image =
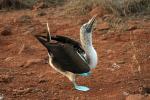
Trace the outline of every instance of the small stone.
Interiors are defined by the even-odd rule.
[[[40,78],[39,83],[44,83],[49,81],[45,79],[41,79]]]
[[[119,69],[121,67],[115,63],[113,63],[112,66],[114,68]]]
[[[0,75],[0,84],[1,82],[6,83],[10,83],[14,77],[7,75]]]
[[[109,38],[105,36],[104,36],[100,39],[103,40],[107,40]]]
[[[141,86],[140,88],[139,86],[139,92],[142,94],[150,94],[150,88],[145,86]]]
[[[104,89],[99,89],[99,91],[102,91]]]
[[[124,91],[123,94],[124,96],[128,96],[129,94],[129,93]]]
[[[11,35],[12,34],[12,30],[10,26],[5,26],[1,32],[1,35],[6,36]]]
[[[150,94],[150,87],[144,87],[143,89],[144,93],[146,93]]]
[[[127,31],[131,31],[137,29],[137,26],[133,25],[129,25],[131,26],[127,26],[129,27],[125,30]]]
[[[125,61],[118,61],[115,63],[120,64],[125,64]]]

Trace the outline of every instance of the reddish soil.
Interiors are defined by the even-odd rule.
[[[47,60],[48,58],[46,49],[34,38],[33,34],[44,34],[47,32],[45,23],[48,21],[51,29],[52,35],[62,35],[67,36],[79,41],[79,32],[80,26],[88,20],[92,16],[77,16],[65,15],[61,13],[64,9],[58,9],[50,9],[38,10],[25,10],[4,12],[0,12],[0,96],[3,96],[5,100],[138,100],[136,99],[125,99],[135,94],[147,93],[146,89],[150,87],[150,27],[150,22],[149,18],[144,18],[130,19],[126,20],[124,24],[122,29],[118,31],[119,27],[113,28],[107,22],[99,20],[102,18],[98,17],[98,21],[97,26],[93,34],[93,42],[95,47],[98,54],[99,62],[96,68],[92,70],[92,74],[88,77],[76,77],[79,84],[88,86],[92,89],[87,92],[81,92],[74,89],[71,82],[65,77],[60,74],[54,70],[48,65]],[[150,100],[148,96],[140,100]]]

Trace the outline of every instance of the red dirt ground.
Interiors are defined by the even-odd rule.
[[[92,70],[92,75],[88,77],[76,77],[79,84],[88,86],[92,89],[87,92],[81,92],[73,89],[72,83],[68,79],[57,72],[50,67],[47,62],[47,52],[45,48],[34,38],[33,34],[44,34],[47,32],[45,23],[48,21],[51,29],[52,35],[56,35],[57,34],[67,36],[79,41],[79,32],[80,26],[88,20],[92,16],[77,16],[65,15],[61,13],[64,9],[57,9],[59,10],[49,8],[44,10],[25,10],[5,12],[0,12],[0,96],[3,96],[5,100],[138,100],[137,98],[142,98],[140,100],[150,100],[148,96],[138,96],[134,94],[146,93],[145,88],[150,88],[150,27],[150,22],[149,18],[128,19],[124,24],[123,30],[119,31],[118,32],[119,26],[114,29],[107,22],[100,20],[102,18],[98,17],[98,22],[93,34],[93,42],[95,47],[98,54],[99,62],[96,68]],[[46,13],[42,16],[43,11]],[[144,89],[140,89],[143,85]]]

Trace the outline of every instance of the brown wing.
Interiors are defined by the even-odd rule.
[[[73,46],[68,44],[56,43],[50,43],[48,42],[44,39],[40,37],[37,37],[37,38],[47,49],[50,54],[51,56],[52,54],[53,59],[52,57],[52,62],[54,65],[56,67],[63,71],[68,71],[79,74],[89,72],[90,70],[90,69],[87,63],[81,58],[79,54]]]
[[[72,45],[76,50],[77,48],[77,50],[81,55],[81,53],[84,54],[85,52],[79,42],[76,41],[70,38],[64,36],[56,35],[55,36],[51,36],[51,39],[56,41],[59,42],[68,44]],[[49,36],[45,36],[38,35],[35,37],[43,37],[46,41],[46,38],[48,41],[48,38],[47,37]]]

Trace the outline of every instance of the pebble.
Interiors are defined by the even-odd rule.
[[[0,75],[0,82],[6,83],[10,83],[14,77],[13,77],[9,75]]]

